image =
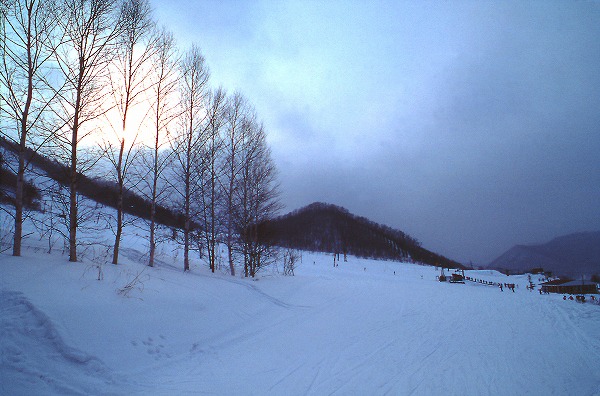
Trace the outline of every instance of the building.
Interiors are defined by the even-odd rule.
[[[542,292],[547,293],[577,294],[598,294],[598,288],[595,282],[579,280],[575,281],[563,280],[560,279],[551,281],[542,283]]]

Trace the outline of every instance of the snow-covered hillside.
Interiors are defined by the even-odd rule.
[[[3,252],[0,256],[0,395],[56,394],[320,394],[442,394],[446,395],[517,394],[600,394],[600,305],[564,301],[560,295],[540,295],[526,290],[527,276],[507,277],[493,271],[467,271],[466,275],[480,279],[518,284],[514,293],[475,283],[453,284],[437,282],[435,268],[404,263],[366,260],[351,257],[334,269],[331,255],[305,253],[294,277],[280,275],[275,267],[263,271],[257,281],[211,272],[197,259],[190,273],[184,273],[175,246],[163,245],[161,260],[154,269],[144,266],[145,244],[142,231],[128,233],[121,265],[104,264],[92,255],[80,263],[68,263],[58,248],[50,255],[44,252],[47,242],[30,236],[22,258],[14,258]]]

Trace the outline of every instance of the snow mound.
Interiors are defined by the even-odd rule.
[[[39,310],[20,292],[0,290],[0,393],[13,395],[50,394],[86,394],[95,393],[102,389],[108,390],[117,382],[107,367],[97,358],[67,345],[53,325],[49,317]],[[78,378],[75,383],[72,378]]]

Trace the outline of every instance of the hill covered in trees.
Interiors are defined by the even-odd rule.
[[[354,215],[344,208],[331,204],[316,202],[285,215],[274,219],[261,225],[261,234],[272,243],[280,246],[310,251],[349,254],[361,257],[396,260],[408,260],[447,267],[462,268],[461,264],[423,248],[417,240],[404,232],[384,225],[378,224],[366,218]]]
[[[118,186],[114,183],[98,177],[92,177],[78,173],[77,178],[77,191],[84,196],[108,207],[116,208],[118,196]],[[16,183],[16,175],[5,162],[9,162],[2,151],[17,156],[18,150],[16,144],[0,136],[0,202],[14,203],[13,193],[8,192],[13,190]],[[32,165],[37,172],[42,172],[64,187],[69,185],[69,169],[57,161],[26,147],[26,162]],[[124,212],[147,220],[150,212],[150,202],[126,187],[123,194]],[[181,228],[183,224],[183,216],[168,208],[158,205],[156,209],[156,219],[161,224],[177,228]],[[31,209],[41,209],[38,202],[44,193],[40,187],[30,182],[26,182],[25,199],[26,206]]]

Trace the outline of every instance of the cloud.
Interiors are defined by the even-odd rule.
[[[240,89],[251,99],[269,131],[274,157],[280,169],[285,202],[290,210],[317,200],[339,204],[356,213],[399,228],[420,239],[425,246],[462,261],[488,262],[514,244],[543,241],[564,233],[600,228],[600,113],[597,108],[600,101],[600,7],[597,2],[367,2],[341,1],[319,2],[228,2],[196,3],[190,11],[170,2],[171,12],[179,8],[186,37],[196,38],[204,49],[215,81],[231,90]],[[163,9],[163,2],[155,0],[157,7]]]

